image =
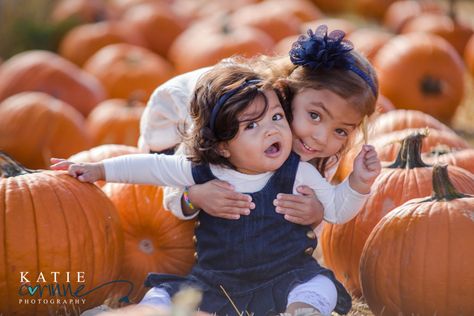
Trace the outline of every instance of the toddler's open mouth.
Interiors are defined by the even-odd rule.
[[[265,155],[269,157],[276,157],[280,154],[281,150],[281,146],[280,142],[276,142],[272,144],[265,150]]]

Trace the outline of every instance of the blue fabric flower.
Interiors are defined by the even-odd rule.
[[[313,70],[321,69],[342,68],[348,68],[353,63],[351,55],[349,53],[353,48],[352,42],[344,39],[345,33],[340,30],[334,30],[328,35],[327,33],[328,29],[326,25],[320,25],[315,32],[308,30],[307,35],[300,36],[297,41],[293,44],[289,54],[293,64],[309,68]]]

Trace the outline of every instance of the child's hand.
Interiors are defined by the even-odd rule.
[[[322,203],[317,199],[313,190],[307,186],[298,186],[297,191],[302,195],[287,194],[279,193],[273,203],[276,207],[276,212],[283,214],[285,219],[296,224],[307,225],[312,225],[314,228],[321,223],[324,213],[324,209]]]
[[[249,215],[251,209],[255,208],[255,204],[251,202],[251,196],[236,192],[235,192],[232,186],[226,182],[218,180],[213,180],[206,183],[198,185],[194,185],[189,188],[189,198],[195,207],[203,210],[210,215],[217,217],[228,219],[239,219],[241,215]]]
[[[90,182],[92,183],[99,180],[105,180],[105,171],[102,163],[76,163],[62,159],[55,158],[51,158],[52,165],[49,167],[53,170],[67,170],[68,174],[76,178],[82,182]]]
[[[381,171],[381,163],[376,151],[374,147],[370,145],[364,145],[359,153],[356,157],[353,164],[353,171],[350,176],[349,179],[350,186],[355,190],[362,194],[366,194],[370,192],[370,188],[373,183]]]

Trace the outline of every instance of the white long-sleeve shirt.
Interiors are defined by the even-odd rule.
[[[184,155],[173,155],[136,154],[107,159],[103,161],[105,169],[106,181],[178,187],[190,186],[195,184],[192,174],[192,164]],[[296,188],[301,185],[306,185],[313,189],[324,208],[324,220],[334,224],[344,223],[352,219],[359,211],[367,196],[354,191],[347,180],[336,186],[329,184],[313,166],[306,162],[300,162],[297,171],[293,188],[293,193],[297,195]],[[244,174],[232,169],[211,165],[211,171],[217,178],[232,184],[237,192],[250,193],[260,191],[265,185],[273,174],[273,171],[254,175]]]

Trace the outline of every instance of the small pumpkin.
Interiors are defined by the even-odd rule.
[[[237,54],[249,57],[270,52],[272,50],[274,43],[273,39],[266,33],[258,29],[250,27],[235,27],[230,24],[229,15],[218,15],[200,21],[195,23],[180,34],[172,45],[169,52],[169,58],[175,66],[177,73],[182,73],[208,66],[214,65],[222,59],[230,57]]]
[[[1,245],[0,250],[0,313],[6,315],[34,315],[63,314],[65,305],[45,304],[42,300],[77,299],[70,294],[62,292],[62,287],[70,285],[73,294],[82,284],[86,287],[76,293],[83,294],[99,286],[105,286],[83,297],[85,303],[74,307],[84,309],[100,305],[108,298],[111,288],[107,283],[118,279],[123,255],[123,234],[117,212],[114,206],[104,193],[94,185],[80,182],[64,172],[54,171],[40,171],[27,169],[3,153],[0,153],[0,192],[2,199],[0,206],[0,241]],[[61,289],[53,295],[48,289],[49,285],[54,286],[53,272],[57,272],[57,283]],[[20,298],[39,300],[44,303],[20,304]],[[20,272],[27,272],[24,286],[21,282]],[[77,276],[78,272],[82,272],[84,283]],[[45,282],[37,280],[41,272]],[[70,272],[68,280],[66,272]],[[19,291],[23,296],[18,295]]]
[[[151,94],[157,86],[169,79],[173,74],[173,67],[165,59],[145,48],[125,43],[106,45],[87,60],[83,67],[85,71],[93,75],[102,82],[108,93],[108,98],[119,98],[126,99],[133,98],[141,101],[146,102]]]
[[[472,35],[466,45],[465,50],[463,54],[466,65],[470,74],[474,77],[474,35]]]
[[[99,0],[63,0],[56,2],[51,14],[51,19],[56,23],[63,23],[69,21],[79,24],[103,21],[114,17],[113,12],[110,11],[103,1]]]
[[[373,19],[378,20],[382,20],[389,6],[398,0],[355,0],[353,3],[355,11],[362,16]]]
[[[109,22],[104,22],[92,23],[80,25],[70,30],[63,38],[60,43],[59,50],[60,55],[77,65],[81,67],[93,54],[103,47],[111,44],[124,42],[139,46],[146,46],[145,41],[138,32],[132,33],[129,27],[122,22]]]
[[[440,15],[445,14],[445,11],[441,5],[431,0],[424,0],[420,1],[416,0],[403,0],[399,1],[396,1],[389,5],[386,11],[384,16],[383,25],[390,30],[398,34],[407,22],[423,13],[431,13]]]
[[[106,99],[106,92],[102,84],[93,76],[82,70],[73,63],[54,53],[40,50],[33,50],[20,53],[12,57],[0,65],[0,101],[15,94],[26,91],[35,91],[44,92],[56,98],[60,99],[73,106],[85,116],[94,108],[96,104]]]
[[[437,35],[425,33],[409,33],[394,37],[385,44],[376,55],[373,62],[378,75],[380,91],[383,95],[390,99],[397,108],[404,109],[413,109],[422,111],[433,116],[444,123],[449,123],[461,101],[464,94],[464,76],[465,68],[462,60],[454,48],[445,40]]]
[[[30,168],[49,168],[51,157],[66,157],[91,147],[91,139],[86,129],[85,120],[79,112],[69,105],[44,93],[38,92],[23,92],[5,99],[0,105],[0,149],[7,152],[23,164]]]
[[[432,168],[424,163],[420,157],[423,134],[418,133],[405,138],[395,162],[383,168],[381,173],[372,186],[371,193],[367,200],[356,217],[349,222],[341,225],[324,224],[321,241],[325,263],[332,269],[338,278],[354,296],[360,297],[362,295],[359,274],[359,263],[364,245],[373,228],[384,215],[390,212],[396,207],[413,198],[422,197],[430,194],[432,189],[431,182]],[[474,179],[471,173],[463,169],[455,167],[449,167],[450,177],[457,189],[474,194]],[[389,269],[387,273],[394,272]]]
[[[372,311],[377,315],[474,315],[474,308],[471,299],[474,295],[474,255],[472,246],[474,242],[474,196],[466,194],[466,191],[453,185],[452,176],[448,173],[453,167],[436,166],[433,171],[433,195],[411,200],[387,214],[376,226],[370,235],[364,247],[360,263],[361,280],[364,297]],[[474,183],[474,178],[471,174],[471,183]]]
[[[102,188],[117,208],[124,232],[124,259],[122,263],[122,277],[132,281],[135,285],[134,291],[131,295],[132,301],[139,301],[146,291],[144,280],[149,272],[155,272],[185,275],[189,273],[195,260],[194,255],[195,249],[193,241],[194,227],[194,220],[182,221],[163,208],[163,192],[161,186],[108,183]]]
[[[105,144],[83,151],[77,153],[69,157],[68,160],[79,163],[84,162],[98,162],[106,159],[128,154],[136,154],[141,152],[137,147],[117,144]],[[94,183],[101,188],[105,185],[105,181],[100,180]]]
[[[133,6],[122,15],[122,21],[131,29],[136,33],[141,34],[143,37],[147,47],[153,52],[166,58],[169,49],[175,39],[183,32],[187,25],[186,21],[173,11],[169,6],[163,3],[149,2]]]
[[[120,144],[132,146],[136,146],[140,135],[140,119],[145,108],[145,104],[141,102],[132,99],[128,100],[124,99],[109,99],[99,104],[89,115],[86,121],[87,128],[92,138],[93,146],[105,144]]]

